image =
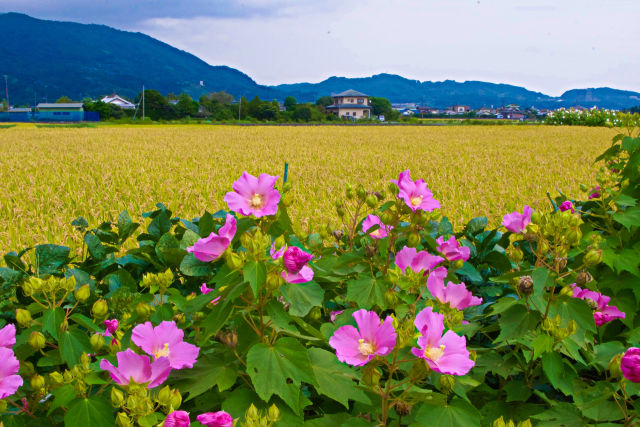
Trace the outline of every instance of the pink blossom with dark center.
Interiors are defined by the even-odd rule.
[[[445,258],[449,261],[454,261],[461,260],[465,261],[469,259],[470,253],[470,247],[460,246],[458,242],[454,236],[451,236],[446,242],[442,236],[435,240],[438,243],[437,250],[444,255]]]
[[[424,359],[432,370],[445,374],[454,375],[466,375],[475,364],[475,362],[469,358],[469,352],[466,347],[466,338],[463,336],[459,336],[454,332],[450,330],[443,335],[444,327],[444,315],[433,312],[433,307],[427,307],[418,313],[414,323],[421,335],[417,341],[419,348],[412,348],[411,351],[416,356]]]
[[[620,367],[625,378],[635,383],[640,383],[640,348],[635,347],[631,347],[625,353],[621,360]]]
[[[428,272],[444,260],[442,257],[433,255],[425,251],[417,251],[416,249],[405,246],[396,254],[395,263],[401,270],[404,274],[407,267],[409,267],[413,272],[418,273],[422,271]]]
[[[588,199],[590,199],[599,198],[600,196],[599,189],[600,191],[600,186],[596,186],[596,187],[592,189],[590,195],[589,193]]]
[[[210,412],[201,414],[197,416],[197,421],[201,424],[206,427],[233,427],[233,419],[230,414],[224,411],[218,411],[216,412]]]
[[[17,374],[19,370],[19,362],[14,353],[11,349],[4,347],[0,347],[0,359],[3,363],[0,363],[0,399],[3,399],[14,394],[23,383],[22,378]]]
[[[447,269],[444,267],[439,267],[431,272],[427,280],[427,287],[433,296],[439,301],[444,304],[448,303],[451,308],[462,310],[471,306],[480,305],[483,299],[473,296],[471,292],[467,290],[464,283],[457,284],[450,282],[445,286],[444,281],[447,275]]]
[[[189,427],[190,423],[189,414],[184,411],[174,411],[168,414],[163,424],[163,427]]]
[[[362,229],[365,233],[371,228],[375,225],[379,225],[379,228],[369,233],[369,236],[374,239],[381,239],[387,237],[389,231],[394,228],[391,226],[384,225],[378,216],[374,215],[368,215],[364,220],[362,224]]]
[[[0,347],[4,347],[10,349],[15,345],[16,339],[16,329],[14,324],[6,324],[0,331]]]
[[[199,352],[199,347],[183,341],[184,333],[182,329],[178,328],[175,322],[163,321],[155,328],[149,321],[138,325],[132,330],[131,340],[145,352],[155,359],[164,358],[168,358],[172,369],[192,368],[196,362]]]
[[[125,350],[116,354],[118,366],[116,367],[106,359],[102,359],[100,363],[100,368],[109,372],[112,379],[118,384],[126,386],[132,381],[138,384],[142,384],[149,383],[146,388],[153,388],[158,386],[166,380],[171,370],[169,359],[166,357],[160,357],[151,363],[149,357],[145,355],[138,355],[130,349]]]
[[[439,201],[433,198],[433,194],[427,186],[424,180],[420,179],[413,181],[410,176],[410,171],[406,170],[399,174],[398,180],[390,180],[398,186],[399,190],[397,197],[403,200],[408,207],[414,212],[417,210],[424,210],[430,212],[441,207]]]
[[[525,229],[527,225],[531,222],[531,217],[533,213],[533,209],[526,205],[522,214],[515,212],[508,214],[503,217],[502,225],[509,231],[516,233],[522,233]]]
[[[193,254],[197,259],[203,262],[210,262],[219,258],[228,248],[235,235],[237,227],[236,228],[237,221],[232,215],[227,214],[225,224],[218,230],[218,234],[212,232],[208,237],[200,239],[191,246],[186,248],[186,251]]]
[[[588,289],[579,288],[575,283],[570,286],[573,288],[573,297],[585,300],[590,300],[595,309],[594,314],[594,320],[597,326],[600,326],[617,318],[623,319],[626,317],[625,313],[620,311],[617,307],[608,305],[610,297]]]
[[[363,366],[377,356],[386,356],[391,352],[396,343],[396,332],[393,326],[391,317],[388,315],[382,324],[379,317],[375,312],[362,309],[352,313],[358,327],[357,329],[351,325],[346,325],[337,329],[329,341],[329,345],[336,350],[336,355],[339,361],[355,366]]]
[[[564,212],[565,211],[571,211],[571,213],[575,213],[575,210],[572,202],[567,200],[568,201],[561,202],[563,203],[559,206],[559,210]]]
[[[112,319],[110,320],[108,319],[104,321],[104,323],[106,330],[103,336],[107,337],[111,337],[117,330],[119,326],[119,323],[117,319]]]
[[[256,217],[261,217],[276,214],[281,195],[274,187],[276,182],[279,177],[266,174],[262,174],[257,178],[245,171],[239,179],[232,184],[233,192],[229,192],[225,195],[224,200],[228,205],[231,210],[246,216],[254,215]]]

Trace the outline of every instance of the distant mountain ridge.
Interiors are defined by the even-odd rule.
[[[10,100],[12,104],[20,104],[53,101],[64,95],[79,100],[86,96],[93,97],[114,93],[133,98],[140,92],[143,84],[164,94],[185,92],[196,98],[205,93],[224,90],[236,96],[255,97],[283,100],[287,96],[292,95],[300,102],[314,101],[321,96],[353,89],[374,96],[385,97],[395,103],[411,102],[440,107],[461,104],[475,108],[492,105],[496,107],[511,103],[542,108],[553,108],[577,105],[619,109],[640,105],[640,93],[608,88],[574,89],[555,97],[514,85],[472,81],[459,82],[448,80],[437,82],[412,80],[397,75],[383,74],[360,78],[331,77],[319,83],[300,83],[271,86],[260,85],[241,71],[222,65],[212,66],[193,55],[144,34],[118,30],[107,26],[42,20],[17,13],[0,14],[0,27],[3,33],[0,49],[0,75],[9,75]],[[4,98],[4,93],[0,90],[0,98]]]

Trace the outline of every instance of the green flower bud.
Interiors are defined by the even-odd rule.
[[[345,216],[346,212],[344,208],[345,207],[339,206],[341,207],[337,207],[336,210],[337,215],[342,218],[343,217]]]
[[[539,224],[541,219],[542,215],[540,212],[536,211],[534,211],[531,216],[531,223],[535,224]]]
[[[279,249],[286,245],[286,241],[284,235],[282,235],[275,239],[274,244],[275,248]]]
[[[36,375],[32,376],[30,380],[31,387],[35,390],[39,390],[45,387],[45,380],[43,376],[36,374]]]
[[[147,304],[143,302],[141,302],[137,304],[135,309],[138,316],[144,319],[145,319],[150,315],[151,311],[151,307]]]
[[[544,241],[540,241],[538,244],[538,254],[543,255],[544,255],[549,252],[549,247],[547,243]]]
[[[254,404],[251,404],[249,408],[247,410],[245,414],[245,417],[247,421],[257,421],[259,417],[258,411]]]
[[[590,189],[589,188],[588,186],[584,184],[580,184],[579,186],[581,190],[581,191],[586,192]]]
[[[0,415],[2,415],[6,410],[8,405],[6,401],[7,400],[2,399],[1,401],[0,399]]]
[[[455,270],[461,269],[464,266],[464,262],[461,258],[460,260],[456,260],[453,264],[454,271]]]
[[[523,253],[521,249],[517,247],[513,246],[510,246],[507,250],[507,254],[510,260],[511,260],[516,263],[518,263],[522,261],[523,257]]]
[[[407,246],[410,247],[414,248],[418,246],[421,242],[421,238],[418,232],[414,231],[409,234],[407,241]]]
[[[321,319],[322,317],[322,312],[320,308],[321,307],[313,307],[309,314],[309,318],[314,321],[317,321]]]
[[[379,369],[372,365],[367,365],[362,371],[362,375],[361,379],[362,383],[368,386],[374,387],[378,385],[381,377],[381,373]]]
[[[30,377],[36,374],[36,372],[34,366],[31,362],[27,361],[20,361],[20,368],[21,376],[24,377]]]
[[[587,267],[593,267],[600,263],[602,260],[602,251],[598,249],[592,249],[588,251],[584,257],[584,262]]]
[[[374,195],[370,195],[366,197],[366,204],[371,208],[375,208],[378,204],[378,200],[376,196]]]
[[[112,405],[115,408],[120,408],[124,402],[125,398],[124,399],[124,394],[119,388],[115,386],[111,388],[110,396]]]
[[[427,377],[431,371],[428,365],[425,360],[420,358],[415,361],[409,373],[410,378],[415,382],[421,381]]]
[[[31,315],[29,311],[24,309],[17,309],[16,312],[16,319],[20,327],[26,328],[30,326],[32,319]]]
[[[392,308],[398,303],[398,297],[396,293],[393,289],[387,289],[384,296],[387,307]]]
[[[101,319],[106,317],[108,313],[108,306],[107,302],[103,299],[100,299],[94,303],[92,309],[92,315],[94,318]]]
[[[56,371],[49,373],[49,381],[52,386],[57,387],[58,387],[64,384],[64,378],[62,374],[59,372]]]
[[[117,427],[131,427],[134,425],[133,424],[131,420],[126,413],[123,412],[119,412],[116,416],[116,418],[115,422]]]
[[[112,339],[109,346],[110,352],[114,354],[120,351],[121,349],[121,345],[120,341],[116,339]]]
[[[168,406],[167,407],[171,405],[171,395],[172,397],[171,388],[168,386],[164,386],[159,392],[157,398],[157,402],[164,406]]]
[[[284,283],[284,282],[283,278],[277,273],[275,272],[271,272],[267,274],[266,285],[268,291],[273,292],[277,291]]]
[[[243,268],[244,263],[241,257],[241,256],[236,253],[232,252],[229,252],[226,256],[225,258],[227,266],[233,271],[239,270]]]
[[[291,182],[291,181],[284,183],[282,188],[282,192],[286,193],[287,192],[291,190],[293,186]]]
[[[621,361],[621,360],[624,355],[623,353],[614,356],[610,361],[608,365],[609,372],[612,377],[615,378],[621,378],[622,376],[622,372],[620,367]]]
[[[90,296],[91,292],[90,291],[90,285],[87,284],[77,289],[74,293],[74,295],[77,301],[82,302],[86,301]]]
[[[361,185],[359,185],[356,190],[356,194],[359,199],[364,201],[367,196],[366,191]]]
[[[88,370],[89,370],[89,367],[91,360],[87,353],[82,353],[80,357],[80,363],[83,369]]]
[[[273,404],[269,407],[268,412],[268,417],[269,421],[274,422],[275,422],[279,419],[280,415],[280,411],[279,410],[275,404]]]
[[[321,248],[323,244],[323,240],[318,233],[314,233],[307,236],[307,243],[310,248],[314,249]]]
[[[40,350],[44,348],[46,344],[46,341],[44,336],[41,332],[37,331],[33,331],[28,339],[28,343],[32,348],[36,350]]]
[[[392,224],[394,220],[394,216],[392,211],[388,209],[387,208],[380,216],[381,222],[386,225],[388,225]]]
[[[284,193],[281,199],[281,203],[286,207],[288,207],[292,205],[294,201],[293,193]]]
[[[456,380],[454,376],[446,374],[444,374],[440,376],[439,382],[441,390],[443,393],[448,394],[451,392],[456,382]]]
[[[394,183],[391,183],[387,184],[387,191],[392,195],[396,195],[399,191],[399,187]]]
[[[175,409],[179,408],[182,402],[182,398],[181,394],[178,389],[174,389],[171,391],[170,402],[170,406]]]

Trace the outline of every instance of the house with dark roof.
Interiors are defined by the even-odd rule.
[[[369,118],[371,113],[370,98],[369,96],[360,92],[351,89],[340,93],[332,94],[333,101],[334,101],[333,105],[327,106],[326,110],[342,118],[350,118],[354,119]]]

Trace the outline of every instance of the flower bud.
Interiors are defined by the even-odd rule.
[[[89,370],[89,366],[91,362],[91,360],[90,356],[86,353],[82,353],[80,357],[80,363],[83,369],[88,370]]]
[[[531,276],[521,276],[519,279],[517,287],[520,294],[525,295],[531,295],[533,292],[533,281]]]
[[[286,242],[284,235],[282,235],[275,239],[274,244],[275,248],[278,249],[283,248],[281,247],[285,246]]]
[[[86,301],[90,296],[91,292],[90,291],[90,285],[86,284],[86,285],[82,286],[75,291],[74,295],[77,301],[82,302]]]
[[[236,331],[220,332],[222,331],[218,332],[217,337],[223,344],[232,349],[236,347],[238,343],[238,339]]]
[[[279,419],[280,415],[280,411],[279,410],[275,404],[273,404],[269,407],[268,412],[268,417],[269,421],[274,422],[275,422]]]
[[[52,386],[56,387],[60,386],[64,384],[64,379],[63,375],[59,372],[58,371],[54,371],[54,372],[49,373],[49,381]]]
[[[149,315],[151,313],[151,309],[149,305],[145,303],[141,302],[136,305],[136,312],[138,316],[144,319],[146,319]]]
[[[282,192],[285,193],[291,190],[293,186],[291,182],[290,181],[285,183],[284,183],[282,188]]]
[[[8,405],[7,404],[6,400],[2,399],[1,401],[0,399],[0,415],[2,415],[6,410]]]
[[[386,225],[388,225],[392,224],[394,220],[394,216],[392,211],[388,209],[387,208],[380,216],[381,222]]]
[[[24,309],[17,309],[16,312],[16,319],[20,327],[26,328],[30,326],[32,320],[31,315],[29,311]]]
[[[588,251],[584,257],[584,262],[587,267],[592,267],[598,264],[602,261],[602,251],[598,249],[590,249],[592,250]]]
[[[621,378],[623,374],[622,373],[620,365],[621,365],[621,360],[624,355],[623,353],[614,356],[610,361],[608,365],[609,372],[612,377],[615,378]]]
[[[37,331],[33,331],[28,339],[28,343],[32,348],[36,350],[40,350],[44,348],[46,344],[46,341],[44,336],[41,332]]]
[[[110,352],[114,354],[120,351],[121,349],[121,345],[120,341],[114,338],[111,341],[109,346]]]
[[[456,260],[453,264],[453,268],[454,270],[458,270],[462,268],[464,265],[464,260],[460,259],[461,260]]]
[[[34,366],[31,362],[27,361],[20,361],[20,372],[22,377],[30,377],[36,374],[36,372]]]
[[[385,295],[384,296],[387,307],[392,308],[398,303],[398,297],[396,293],[393,289],[390,288],[385,291]]]
[[[364,201],[367,196],[366,191],[363,186],[359,185],[356,190],[356,194],[359,199]]]
[[[430,368],[424,359],[417,359],[412,366],[410,370],[409,375],[413,382],[418,382],[424,379],[428,376],[430,372]]]
[[[440,376],[439,382],[441,390],[444,394],[449,394],[452,390],[456,382],[456,380],[454,376],[446,374],[444,374]]]
[[[378,385],[381,377],[381,373],[379,369],[372,365],[368,365],[362,370],[362,374],[361,379],[362,383],[368,386],[374,387]]]
[[[292,205],[294,201],[293,193],[286,193],[285,195],[284,193],[281,199],[281,203],[286,207],[288,207]]]
[[[30,380],[31,387],[35,390],[39,390],[45,387],[45,380],[43,376],[36,374],[36,375],[32,376]]]
[[[173,389],[171,392],[170,403],[171,407],[175,408],[173,409],[179,408],[182,402],[182,398],[181,394],[178,389]]]
[[[513,246],[510,246],[507,250],[507,254],[508,256],[513,262],[518,263],[522,261],[523,257],[523,253],[521,249],[517,247]]]
[[[92,309],[92,315],[94,318],[98,318],[98,319],[106,317],[108,313],[108,306],[107,302],[103,299],[100,299],[94,303]]]
[[[394,405],[394,408],[396,412],[399,416],[405,416],[410,414],[413,406],[401,400],[397,400]]]
[[[576,285],[580,287],[593,280],[592,276],[587,272],[586,271],[582,271],[577,274],[576,281]]]
[[[346,212],[344,208],[345,207],[339,206],[341,207],[337,207],[336,210],[337,215],[342,218],[343,217],[345,216]]]
[[[337,241],[340,241],[342,239],[343,235],[344,234],[342,230],[336,230],[332,233],[334,237]]]
[[[259,417],[258,411],[254,404],[251,404],[249,408],[247,410],[245,414],[245,419],[253,421],[257,421]]]
[[[421,238],[418,232],[414,231],[409,234],[407,241],[407,246],[410,247],[414,248],[418,246],[420,244]]]
[[[366,204],[371,208],[375,208],[378,204],[378,200],[376,196],[374,195],[370,195],[366,197]]]
[[[115,423],[117,427],[129,427],[133,426],[131,419],[129,418],[127,414],[123,412],[119,412],[116,416],[116,418]]]
[[[321,307],[313,307],[309,313],[309,315],[308,315],[311,320],[316,321],[320,320],[322,317],[322,312],[320,308]]]
[[[104,348],[105,344],[104,338],[101,334],[97,333],[93,335],[92,335],[90,339],[90,343],[92,347],[93,351],[97,353]]]
[[[544,255],[549,251],[549,247],[547,243],[548,242],[542,241],[538,243],[538,252],[540,255]]]
[[[113,386],[111,390],[110,396],[112,405],[115,409],[121,407],[124,402],[124,395],[122,391],[117,387]]]
[[[244,264],[243,260],[242,260],[241,256],[236,253],[232,252],[229,252],[225,258],[227,266],[233,271],[242,269]]]
[[[266,287],[268,291],[273,292],[277,291],[282,285],[284,282],[283,278],[280,275],[275,272],[270,272],[272,273],[268,273],[266,281]]]
[[[531,216],[531,223],[535,224],[539,224],[541,219],[541,213],[537,211],[534,211]]]

